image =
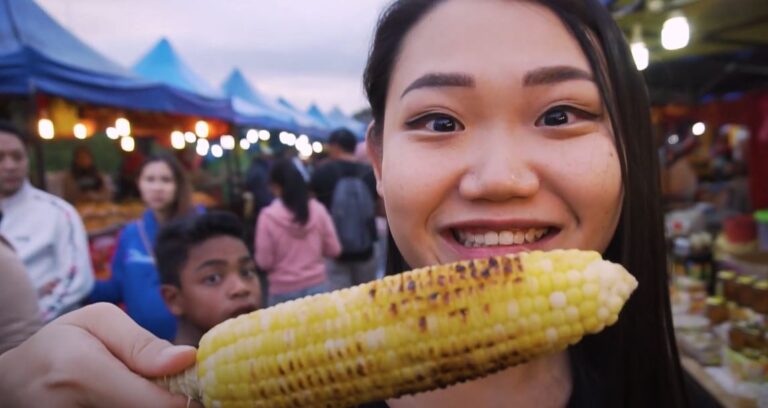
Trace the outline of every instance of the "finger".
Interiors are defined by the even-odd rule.
[[[59,321],[65,324],[73,324],[87,331],[102,342],[108,350],[133,371],[147,377],[157,377],[174,374],[180,372],[194,364],[196,352],[193,347],[185,346],[173,346],[169,342],[157,338],[149,332],[138,325],[121,310],[114,305],[103,303],[88,306],[75,313],[71,313],[62,317]]]

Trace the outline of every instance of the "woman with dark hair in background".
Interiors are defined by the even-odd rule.
[[[274,164],[270,173],[270,186],[276,198],[270,205],[262,210],[258,218],[254,248],[257,265],[268,274],[268,306],[286,301],[323,292],[328,290],[326,269],[324,257],[336,257],[340,252],[340,245],[331,218],[324,206],[314,199],[310,198],[307,184],[301,174],[290,159],[281,159]]]
[[[142,200],[147,208],[140,219],[130,223],[121,232],[111,266],[112,277],[105,281],[98,281],[89,300],[94,302],[124,303],[127,312],[137,323],[157,336],[167,340],[174,340],[176,332],[176,319],[167,308],[160,294],[160,283],[153,251],[158,231],[161,225],[171,220],[188,214],[192,211],[191,200],[191,187],[180,164],[172,155],[159,155],[148,158],[141,167],[137,184]]]
[[[81,145],[74,150],[70,168],[70,171],[65,174],[64,181],[64,199],[71,203],[75,204],[83,202],[106,201],[110,200],[112,195],[112,189],[111,184],[108,178],[98,170],[94,161],[93,154],[87,146]]]

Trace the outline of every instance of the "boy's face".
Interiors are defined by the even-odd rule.
[[[169,285],[163,285],[163,294],[171,312],[204,331],[230,318],[255,310],[261,306],[261,289],[254,262],[242,240],[229,236],[216,236],[190,248],[188,260],[179,273],[180,287]]]

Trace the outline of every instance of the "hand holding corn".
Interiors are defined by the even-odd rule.
[[[577,342],[586,334],[596,333],[615,322],[622,307],[638,283],[621,265],[605,262],[597,252],[572,250],[558,251],[524,253],[422,268],[342,290],[289,302],[226,321],[212,329],[201,339],[196,366],[173,378],[157,380],[174,391],[203,402],[206,407],[343,407],[430,390],[473,379],[559,351]]]

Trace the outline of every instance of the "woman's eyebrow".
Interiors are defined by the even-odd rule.
[[[591,73],[582,69],[571,66],[547,66],[528,71],[523,78],[523,86],[531,86],[548,85],[573,80],[586,80],[594,82],[594,79]]]
[[[475,87],[475,79],[470,75],[462,73],[427,73],[414,81],[405,89],[401,95],[401,98],[410,91],[421,88],[434,87]]]

